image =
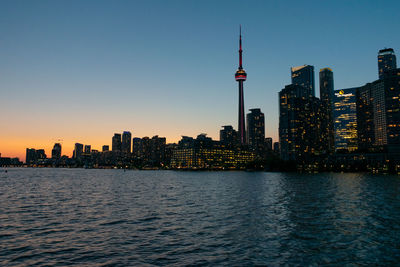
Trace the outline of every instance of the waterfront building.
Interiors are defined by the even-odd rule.
[[[102,152],[106,152],[109,151],[109,145],[103,145],[102,148]]]
[[[358,137],[360,151],[399,153],[400,149],[400,69],[395,69],[386,72],[383,78],[367,84],[359,88],[357,92],[357,109]]]
[[[264,115],[259,108],[254,108],[256,109],[249,109],[250,113],[247,114],[247,143],[252,150],[256,152],[256,154],[261,155],[265,152],[265,122]]]
[[[314,159],[315,157],[320,155],[323,147],[323,141],[321,135],[321,125],[322,115],[321,117],[322,108],[321,101],[317,98],[309,96],[309,89],[299,85],[293,84],[287,86],[279,92],[280,109],[279,122],[279,133],[280,153],[282,160],[294,160],[306,162]]]
[[[314,67],[310,65],[305,65],[301,66],[293,67],[291,69],[291,80],[292,84],[302,86],[307,89],[308,93],[308,96],[315,96],[315,86],[314,71]]]
[[[122,135],[122,152],[127,153],[127,154],[131,153],[131,143],[132,139],[131,132],[127,131],[124,131]]]
[[[52,150],[52,159],[59,160],[61,157],[62,147],[60,143],[55,143]]]
[[[77,143],[75,143],[75,145],[73,153],[73,158],[76,159],[81,159],[83,152],[83,144]]]
[[[386,48],[378,51],[378,63],[379,79],[383,79],[387,71],[393,70],[397,68],[397,65],[395,53],[393,49],[391,48]]]
[[[237,131],[235,131],[231,125],[226,125],[228,126],[221,126],[224,128],[220,130],[220,142],[227,147],[236,147],[238,143],[238,135]]]
[[[334,124],[333,113],[334,86],[333,72],[330,68],[324,68],[320,70],[319,74],[320,94],[320,98],[322,106],[322,128],[321,130],[322,134],[322,138],[324,142],[326,150],[326,153],[330,154],[334,152],[335,148]]]
[[[195,140],[191,137],[183,136],[176,149],[172,150],[171,167],[173,168],[196,169],[209,169],[244,168],[247,164],[255,159],[255,153],[240,148],[236,149],[226,148],[218,142],[211,139],[204,134],[200,134]]]
[[[118,152],[116,151],[120,152],[122,148],[121,146],[122,146],[121,134],[117,133],[116,132],[112,138],[112,151],[114,152]]]
[[[239,65],[238,69],[235,74],[235,79],[238,83],[239,91],[239,102],[238,123],[238,133],[240,144],[244,145],[246,142],[245,122],[244,109],[244,97],[243,82],[246,81],[247,75],[245,71],[242,66],[242,42],[241,29],[240,27],[239,46]]]
[[[358,148],[357,121],[356,98],[356,90],[359,88],[347,88],[349,89],[334,90],[334,109],[333,113],[334,117],[335,143],[335,152],[355,152]]]

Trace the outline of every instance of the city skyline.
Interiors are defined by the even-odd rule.
[[[197,4],[178,2],[151,4],[141,3],[137,10],[132,3],[124,2],[114,6],[100,2],[89,11],[90,4],[74,2],[67,6],[66,2],[52,3],[48,2],[16,4],[7,1],[1,15],[7,23],[0,27],[0,31],[5,38],[0,54],[4,60],[0,63],[2,96],[0,106],[1,116],[0,151],[3,156],[24,158],[26,147],[44,148],[48,153],[59,138],[63,140],[63,154],[71,155],[75,143],[91,144],[92,148],[100,150],[102,145],[110,145],[112,132],[131,131],[133,137],[161,135],[166,137],[168,143],[177,142],[181,135],[195,136],[203,131],[216,140],[222,125],[237,125],[237,86],[232,79],[232,70],[237,64],[237,26],[243,24],[246,43],[246,68],[251,74],[246,82],[245,112],[253,108],[260,108],[265,113],[266,137],[271,136],[275,142],[278,138],[278,91],[291,82],[288,76],[291,67],[307,64],[314,66],[316,71],[327,66],[335,73],[335,89],[360,86],[377,78],[376,58],[378,50],[388,46],[399,52],[399,37],[395,36],[396,22],[393,4],[390,8],[373,2],[354,2],[343,7],[327,3],[311,4],[311,11],[294,3],[290,6],[277,3],[254,2],[252,6],[235,8],[225,2],[216,4],[214,14]],[[331,35],[324,32],[325,41],[318,40],[317,36],[296,42],[297,31],[291,27],[307,26],[311,29],[326,30],[321,23],[322,16],[316,12],[331,8],[334,14],[326,14],[327,20],[340,12],[343,21],[330,20]],[[260,11],[264,11],[276,18],[274,11],[288,21],[274,23]],[[295,25],[289,14],[296,12],[300,18],[310,16],[309,20]],[[139,27],[124,8],[135,13],[142,19]],[[200,15],[192,19],[190,25],[184,26],[181,22],[197,11]],[[148,20],[136,11],[144,10],[151,14]],[[164,13],[172,8],[177,8],[170,17]],[[207,76],[207,84],[199,81],[199,76]],[[216,16],[226,9],[232,14]],[[240,21],[233,18],[239,13],[244,14]],[[346,21],[351,27],[343,32]],[[47,10],[53,11],[46,16],[40,17]],[[162,15],[158,20],[150,21],[157,15]],[[211,19],[205,23],[201,15]],[[109,52],[109,46],[119,49]],[[378,20],[384,16],[384,23]],[[366,18],[375,17],[371,22]],[[72,13],[75,21],[71,23]],[[166,21],[165,27],[159,26]]]

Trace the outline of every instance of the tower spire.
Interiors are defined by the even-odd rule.
[[[242,43],[241,28],[241,24],[240,26],[240,30],[239,45],[239,69],[243,69],[242,64]]]

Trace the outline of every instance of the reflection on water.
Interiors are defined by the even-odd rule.
[[[0,171],[0,265],[24,266],[53,264],[66,265],[200,265],[313,265],[330,264],[337,265],[354,263],[366,265],[383,264],[396,264],[400,259],[400,178],[396,176],[382,176],[362,174],[315,174],[317,175],[250,172],[189,172],[155,171],[87,170],[79,169],[9,169],[7,173]]]

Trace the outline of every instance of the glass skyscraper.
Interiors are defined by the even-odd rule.
[[[334,117],[335,141],[335,148],[336,152],[345,151],[351,152],[358,149],[357,134],[357,115],[356,96],[356,92],[357,88],[349,88],[347,89],[335,90],[334,97],[334,109],[333,113]]]
[[[396,58],[393,48],[386,48],[378,51],[378,65],[379,75],[379,79],[383,79],[387,72],[391,70],[397,69]]]
[[[315,96],[315,86],[314,71],[314,67],[310,65],[304,65],[302,66],[292,67],[291,70],[291,78],[292,84],[296,85],[300,85],[307,89],[309,93],[309,96]]]

